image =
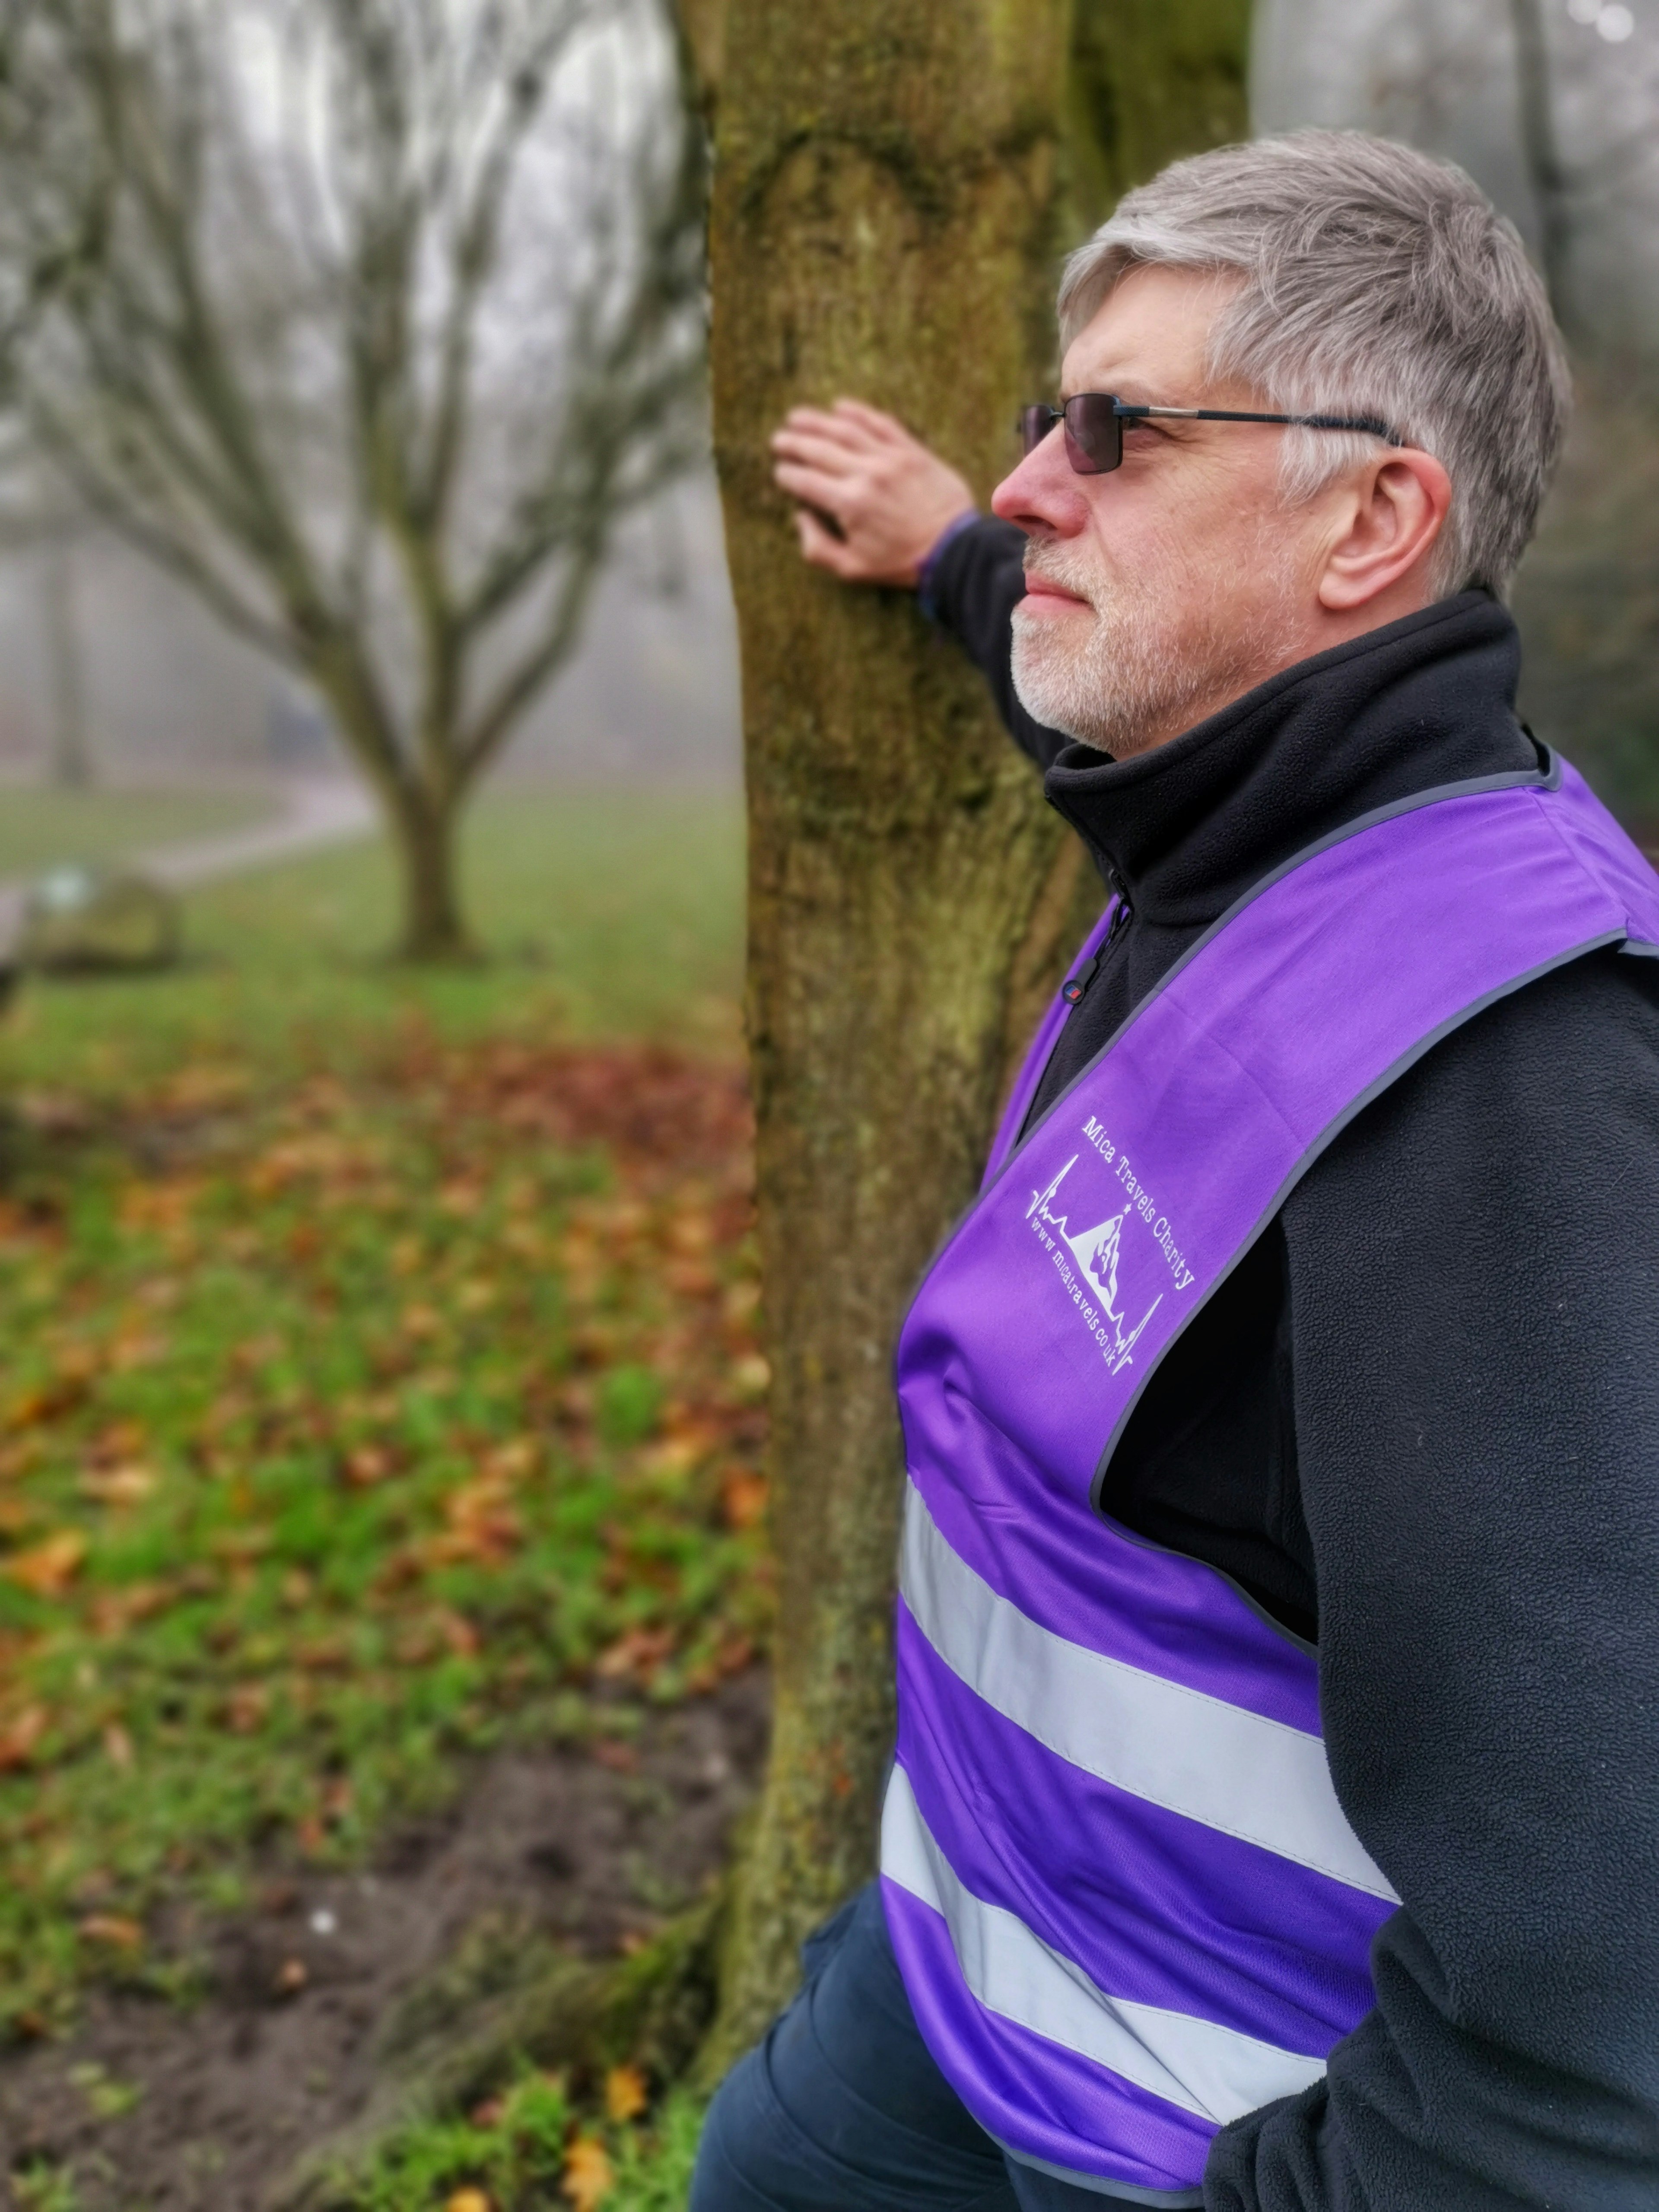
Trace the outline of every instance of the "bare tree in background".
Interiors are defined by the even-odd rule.
[[[404,866],[404,951],[423,959],[455,955],[467,942],[454,868],[462,804],[576,641],[586,600],[619,520],[702,454],[702,148],[680,94],[677,41],[661,0],[9,0],[0,58],[0,288],[15,398],[31,431],[93,508],[187,583],[234,629],[299,672],[326,702],[339,734],[379,796]]]
[[[1565,328],[1574,319],[1571,312],[1571,260],[1572,240],[1571,181],[1562,160],[1558,137],[1547,23],[1541,0],[1510,0],[1515,45],[1520,142],[1538,212],[1540,261],[1556,315]]]
[[[0,417],[0,556],[21,556],[31,562],[46,665],[49,780],[59,789],[85,789],[97,780],[88,700],[85,611],[79,589],[77,555],[96,526],[57,471],[45,466],[15,414]]]

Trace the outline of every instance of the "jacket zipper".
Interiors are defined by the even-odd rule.
[[[1114,876],[1113,885],[1117,893],[1119,903],[1106,936],[1092,957],[1062,984],[1061,995],[1069,1006],[1074,1008],[1085,996],[1103,961],[1133,919],[1133,908],[1119,880]]]

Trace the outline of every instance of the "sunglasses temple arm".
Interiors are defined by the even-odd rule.
[[[1319,415],[1298,416],[1195,408],[1188,409],[1137,404],[1121,404],[1114,410],[1122,418],[1158,417],[1247,422],[1362,432],[1379,436],[1396,447],[1407,441],[1377,418],[1349,418]]]

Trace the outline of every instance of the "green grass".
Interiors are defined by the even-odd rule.
[[[490,957],[481,965],[421,974],[388,963],[398,915],[392,860],[379,840],[259,870],[191,894],[185,907],[186,962],[161,975],[67,982],[27,993],[9,1023],[3,1063],[14,1083],[69,1083],[87,1095],[121,1096],[184,1065],[228,1056],[268,1080],[300,1066],[349,1070],[411,1021],[452,1042],[484,1034],[649,1035],[733,1048],[741,956],[742,856],[740,805],[733,798],[701,793],[486,793],[465,822],[462,863],[470,917]]]
[[[9,2187],[18,2212],[81,2212],[82,2200],[72,2172],[44,2160],[33,2160],[9,2176]]]
[[[474,2116],[416,2124],[388,2143],[345,2198],[354,2212],[432,2212],[475,2190],[495,2212],[534,2212],[587,2203],[610,2212],[684,2212],[702,2109],[683,2092],[672,2093],[645,2124],[577,2118],[559,2078],[531,2072]]]
[[[0,1211],[0,2035],[58,2033],[94,1980],[187,1999],[200,1972],[187,1931],[243,1901],[261,1864],[351,1862],[398,1814],[445,1796],[466,1757],[504,1741],[628,1734],[647,1703],[698,1694],[764,1642],[769,1606],[757,1523],[763,1388],[744,1128],[733,1081],[742,896],[738,809],[713,798],[516,794],[479,807],[466,846],[472,908],[490,960],[426,975],[387,963],[394,878],[378,847],[337,850],[223,884],[190,902],[191,961],[173,974],[130,981],[30,982],[0,1032],[0,1097],[9,1102]],[[471,2159],[498,2212],[556,2202],[570,2148],[556,2085],[523,2083],[502,2120],[466,2121],[390,2154],[364,2212],[422,2212]],[[682,2202],[696,2114],[672,2101],[649,2124],[605,2123],[613,2212],[664,2212]],[[613,1127],[648,1108],[659,1129],[714,1128],[696,1154],[615,1152]],[[28,2203],[71,2204],[43,2170]]]
[[[72,790],[0,783],[0,878],[32,876],[64,862],[112,860],[138,850],[242,829],[270,816],[275,802],[256,793],[138,788]]]

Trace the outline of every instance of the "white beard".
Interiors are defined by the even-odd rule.
[[[1184,728],[1299,657],[1287,641],[1291,635],[1296,586],[1288,566],[1263,546],[1247,618],[1241,623],[1237,594],[1188,562],[1161,573],[1155,590],[1106,580],[1082,550],[1048,543],[1029,548],[1026,570],[1086,599],[1093,616],[1029,614],[1023,602],[1013,612],[1012,667],[1014,687],[1021,703],[1037,721],[1113,757],[1125,758]]]

